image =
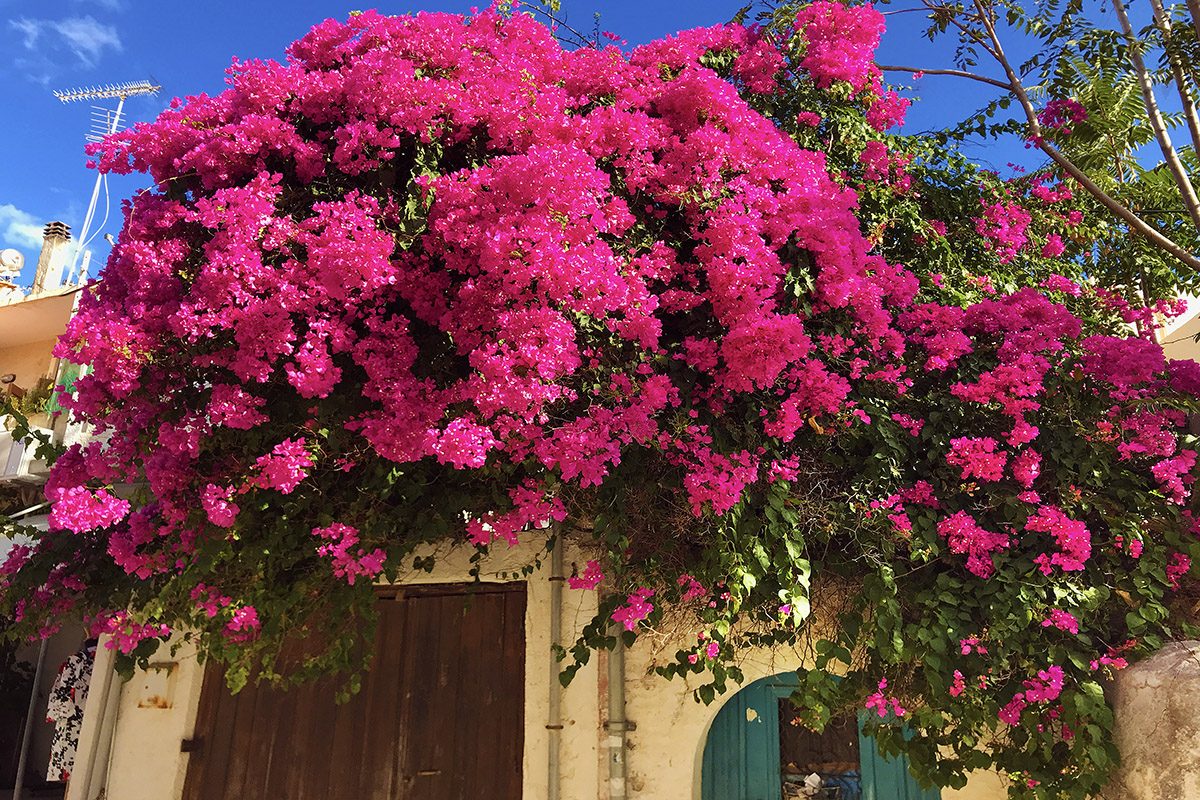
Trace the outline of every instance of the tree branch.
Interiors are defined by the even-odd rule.
[[[923,69],[901,66],[896,66],[877,64],[878,68],[883,71],[921,73],[933,75],[944,75],[960,77],[980,82],[999,88],[1011,91],[1011,86],[1004,82],[970,72],[953,69]]]
[[[994,58],[997,58],[997,54],[977,32],[962,24],[957,18],[959,10],[933,0],[921,0],[922,4],[930,11],[943,14],[949,23],[959,30],[964,37],[980,46]],[[976,7],[983,16],[983,9],[976,3]]]

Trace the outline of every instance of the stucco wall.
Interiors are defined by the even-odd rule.
[[[52,339],[9,347],[0,347],[0,374],[12,373],[16,375],[16,385],[28,391],[33,389],[41,378],[48,377],[54,361],[52,352],[56,340]]]
[[[107,784],[107,797],[140,800],[180,798],[186,771],[186,756],[179,751],[182,740],[190,736],[197,709],[203,671],[191,646],[177,641],[178,650],[173,656],[168,645],[161,647],[152,670],[137,672],[130,681],[123,681],[113,670],[114,652],[107,648],[106,636],[98,649],[68,800],[94,799]]]
[[[80,747],[81,758],[95,749],[94,777],[89,786],[73,783],[68,800],[93,800],[103,785],[104,764],[108,764],[107,797],[122,800],[174,800],[181,797],[188,757],[179,751],[180,741],[192,735],[203,669],[189,653],[181,652],[177,657],[161,659],[176,663],[172,707],[139,707],[138,699],[153,693],[142,674],[124,685],[117,681],[113,700],[115,731],[98,722],[100,704],[89,706]],[[679,645],[668,638],[648,636],[631,648],[626,657],[627,718],[638,725],[628,736],[628,797],[648,800],[662,798],[700,800],[701,758],[708,729],[720,706],[733,692],[707,707],[691,698],[697,680],[665,680],[648,672],[658,656],[673,654]],[[483,568],[484,581],[507,581],[540,553],[544,566],[527,579],[524,797],[535,800],[547,797],[549,692],[560,665],[551,666],[549,632],[551,585],[540,533],[525,546],[510,550],[500,546]],[[608,798],[607,733],[601,728],[607,710],[604,654],[583,668],[562,694],[562,712],[560,797],[564,800],[591,800]],[[581,629],[595,614],[596,592],[563,589],[563,642],[569,647]],[[413,583],[469,581],[470,550],[442,552],[434,574],[416,573],[406,580]],[[742,664],[747,681],[794,668],[801,662],[795,653],[762,651],[747,654]],[[1003,785],[995,775],[979,775],[961,792],[944,791],[945,800],[999,800],[1004,797]],[[587,558],[568,548],[564,558],[568,575],[574,562],[581,570]],[[97,662],[97,676],[103,676],[112,659]],[[105,757],[103,743],[111,740],[111,757]],[[91,744],[98,734],[101,746]]]

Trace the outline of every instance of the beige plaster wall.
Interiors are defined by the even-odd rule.
[[[52,377],[51,371],[54,361],[52,354],[56,341],[51,339],[14,346],[5,347],[4,342],[0,342],[0,374],[12,373],[16,375],[16,385],[27,390],[32,390],[42,377]]]
[[[638,725],[627,737],[628,791],[629,798],[700,800],[701,760],[708,728],[723,702],[733,695],[733,690],[709,707],[695,701],[691,694],[698,684],[696,679],[667,681],[648,672],[658,656],[671,656],[679,645],[668,638],[645,637],[626,654],[627,718]],[[179,752],[180,739],[192,736],[203,671],[189,653],[180,653],[176,661],[173,708],[139,708],[138,698],[148,692],[144,675],[118,687],[114,732],[95,719],[101,712],[90,701],[79,753],[90,753],[91,736],[111,737],[111,756],[100,758],[109,765],[107,781],[93,780],[89,789],[72,783],[70,800],[93,800],[105,783],[113,800],[176,800],[181,797],[188,756]],[[482,570],[484,581],[516,580],[520,569],[540,554],[544,565],[527,579],[525,737],[523,797],[534,800],[547,797],[549,734],[547,730],[550,688],[561,665],[551,666],[549,632],[551,586],[543,534],[533,534],[526,545],[511,550],[499,545]],[[602,729],[606,708],[605,656],[594,657],[562,693],[562,712],[560,797],[564,800],[591,800],[608,798],[607,733]],[[596,592],[563,588],[563,641],[568,647],[596,611]],[[416,573],[403,582],[423,583],[470,581],[470,549],[439,553],[439,567],[432,574]],[[747,681],[795,668],[802,662],[796,653],[762,651],[746,654],[742,665]],[[961,792],[943,791],[944,800],[1000,800],[1006,795],[996,775],[978,775]],[[564,555],[567,575],[575,563],[582,572],[587,557],[569,548]],[[97,662],[97,675],[103,675],[105,666]],[[104,765],[98,763],[93,772],[102,774]]]
[[[1200,345],[1192,339],[1200,332],[1200,303],[1193,301],[1189,308],[1189,315],[1178,321],[1178,325],[1167,328],[1160,332],[1159,338],[1165,354],[1168,359],[1190,359],[1200,361]]]

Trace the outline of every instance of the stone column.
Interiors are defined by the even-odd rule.
[[[1114,714],[1114,736],[1122,757],[1122,765],[1112,776],[1102,795],[1105,800],[1156,800],[1200,798],[1200,641],[1172,642],[1154,655],[1118,672],[1111,688]]]

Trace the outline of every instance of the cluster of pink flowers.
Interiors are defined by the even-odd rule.
[[[1044,505],[1026,519],[1025,528],[1030,531],[1048,533],[1053,535],[1059,551],[1050,554],[1044,553],[1038,556],[1036,560],[1043,574],[1050,574],[1052,567],[1057,566],[1066,571],[1078,571],[1084,569],[1085,563],[1091,555],[1091,536],[1084,522],[1070,519],[1060,508]]]
[[[1049,617],[1041,622],[1043,627],[1052,627],[1066,631],[1072,634],[1078,634],[1079,630],[1079,623],[1077,618],[1070,613],[1059,609],[1052,609],[1049,613]]]
[[[121,611],[109,616],[91,629],[95,635],[107,634],[111,637],[106,641],[105,646],[110,649],[116,649],[123,653],[129,654],[144,641],[149,639],[164,638],[170,635],[170,629],[166,624],[143,623],[134,622],[127,612]]]
[[[1039,122],[1044,128],[1065,134],[1071,134],[1071,127],[1087,119],[1088,114],[1085,108],[1077,100],[1069,99],[1055,99],[1048,102],[1046,106],[1038,115]]]
[[[965,480],[974,477],[984,481],[997,481],[1001,479],[1007,460],[1007,454],[1002,450],[997,450],[997,442],[990,437],[971,438],[963,437],[951,440],[951,448],[946,457],[947,462],[952,465],[961,467],[961,477]]]
[[[681,601],[685,602],[691,599],[704,596],[708,593],[703,586],[692,576],[688,574],[682,574],[677,580],[677,584],[682,591],[681,597]]]
[[[970,655],[973,651],[981,655],[988,654],[988,648],[982,644],[979,637],[973,636],[959,640],[960,651],[962,655]]]
[[[1041,456],[1036,450],[1027,449],[1013,458],[1011,466],[1014,479],[1025,489],[1030,489],[1040,474],[1041,462]]]
[[[637,627],[637,623],[647,618],[653,610],[654,606],[648,599],[655,594],[654,590],[643,587],[630,594],[625,605],[618,608],[611,615],[612,620],[623,625],[626,630],[632,631]]]
[[[985,237],[1000,256],[1001,263],[1006,263],[1012,260],[1028,241],[1027,230],[1032,218],[1028,211],[1015,202],[997,202],[984,207],[982,216],[976,220],[976,232]]]
[[[124,519],[130,510],[129,502],[103,490],[93,491],[81,486],[62,489],[49,488],[46,495],[53,503],[49,519],[50,526],[55,529],[61,529],[81,533],[108,527]]]
[[[834,81],[846,81],[856,88],[861,88],[877,70],[874,63],[874,54],[885,26],[883,15],[869,5],[851,7],[831,0],[819,0],[802,8],[796,17],[795,28],[802,33],[807,49],[802,65],[810,74],[818,87],[826,88]]]
[[[212,588],[202,583],[196,585],[190,593],[190,598],[195,604],[196,609],[204,613],[206,617],[213,618],[232,603],[232,598],[224,595]]]
[[[201,496],[201,504],[209,519],[213,524],[223,528],[232,526],[240,509],[238,505],[232,501],[234,490],[233,486],[222,488],[210,483],[204,489]]]
[[[571,589],[595,589],[601,582],[604,578],[604,574],[600,567],[598,562],[594,560],[588,560],[584,570],[578,577],[574,575],[568,578],[568,584]]]
[[[234,642],[245,642],[257,637],[261,627],[261,623],[258,617],[257,610],[252,606],[243,606],[234,610],[230,619],[226,624],[224,632],[227,639]]]
[[[895,91],[888,91],[872,103],[867,112],[866,119],[869,125],[877,131],[882,132],[896,126],[903,126],[907,110],[910,106],[912,101],[906,98],[899,97]]]
[[[887,697],[882,693],[888,686],[887,678],[879,680],[878,690],[870,695],[865,702],[865,709],[873,711],[881,717],[886,717],[889,712],[888,706],[896,717],[904,717],[908,710],[901,706],[897,699]]]
[[[1064,674],[1062,668],[1055,665],[1038,672],[1036,678],[1022,682],[1025,692],[1019,692],[999,711],[999,718],[1010,726],[1019,724],[1022,712],[1027,705],[1037,702],[1050,702],[1058,698],[1064,688]]]
[[[938,533],[947,540],[952,553],[967,555],[966,567],[971,573],[981,578],[987,578],[994,572],[993,553],[1007,547],[1010,540],[1006,534],[989,532],[978,525],[975,519],[962,510],[936,523]]]
[[[1189,571],[1191,564],[1191,558],[1186,554],[1177,552],[1172,554],[1171,559],[1166,568],[1166,575],[1169,583],[1174,591],[1180,588],[1179,581],[1180,577]]]
[[[716,640],[706,631],[702,631],[698,633],[699,644],[698,647],[701,652],[694,652],[688,655],[688,659],[689,663],[694,664],[698,663],[702,657],[709,660],[716,659],[720,653],[721,647],[720,643]]]
[[[303,439],[288,439],[275,446],[270,454],[259,457],[254,464],[259,471],[258,485],[264,488],[273,489],[285,494],[290,494],[306,476],[313,463],[314,459],[307,449],[307,442]]]
[[[376,577],[382,571],[386,557],[385,551],[380,548],[369,551],[357,546],[359,542],[358,529],[338,522],[325,527],[312,529],[312,534],[327,542],[317,548],[318,554],[331,560],[335,576],[344,577],[349,584],[353,585],[357,576],[363,576],[369,579]]]

